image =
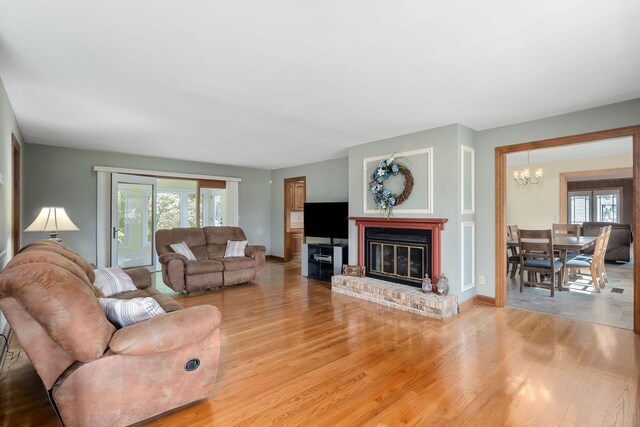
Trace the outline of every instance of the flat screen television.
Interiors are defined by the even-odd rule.
[[[304,204],[304,230],[305,236],[310,237],[338,239],[348,239],[348,202],[309,202]]]

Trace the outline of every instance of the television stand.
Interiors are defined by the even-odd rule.
[[[302,253],[301,262],[302,276],[324,281],[331,281],[331,276],[342,274],[342,266],[346,263],[347,257],[348,244],[336,244],[304,243],[302,249]]]

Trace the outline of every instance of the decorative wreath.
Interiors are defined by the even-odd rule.
[[[369,189],[374,198],[375,205],[380,211],[385,213],[387,217],[391,216],[393,207],[401,204],[409,198],[413,188],[414,180],[411,172],[406,165],[396,160],[398,155],[394,154],[386,160],[380,161],[371,176],[369,182]],[[404,176],[404,190],[399,194],[392,193],[390,190],[384,188],[384,181],[388,179],[392,176],[396,176],[400,174]]]

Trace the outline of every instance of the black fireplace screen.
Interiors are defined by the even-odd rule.
[[[366,248],[365,259],[367,276],[413,285],[419,287],[426,274],[430,274],[430,259],[428,251],[431,241],[431,230],[415,230],[384,228],[367,228],[365,232],[365,242]]]

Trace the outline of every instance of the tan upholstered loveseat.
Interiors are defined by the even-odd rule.
[[[147,269],[135,269],[127,271],[138,289],[112,296],[121,299],[151,296],[167,313],[117,330],[107,319],[97,298],[101,293],[93,284],[95,276],[91,265],[77,254],[54,242],[38,241],[26,246],[11,260],[0,274],[0,307],[43,383],[58,415],[65,426],[120,426],[129,425],[206,397],[212,392],[218,368],[220,345],[220,311],[213,306],[205,305],[184,309],[174,300],[152,288],[151,275]],[[195,365],[195,358],[200,363],[197,369],[187,371]]]
[[[227,241],[238,241],[247,240],[243,230],[238,227],[223,226],[221,227],[187,228],[176,228],[169,230],[157,230],[156,235],[156,248],[162,268],[163,282],[177,292],[185,292],[248,282],[259,277],[264,267],[265,261],[265,247],[261,245],[248,245],[243,257],[224,258]],[[188,261],[186,257],[174,252],[169,245],[185,242],[196,257],[197,261]]]

